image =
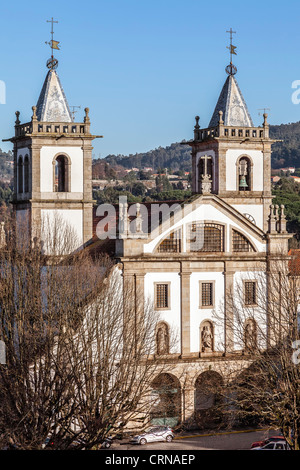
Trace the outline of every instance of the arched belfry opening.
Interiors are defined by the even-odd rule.
[[[20,156],[18,160],[18,170],[17,174],[18,178],[18,193],[23,193],[23,160],[21,156]]]
[[[24,159],[24,192],[27,193],[29,192],[29,158],[27,154]]]
[[[199,158],[197,166],[198,192],[205,194],[213,193],[214,189],[214,163],[212,155],[204,155]]]
[[[243,156],[238,159],[237,164],[237,187],[239,191],[252,191],[252,164],[250,158],[246,156]]]
[[[66,155],[60,155],[55,158],[54,165],[54,191],[57,192],[69,192],[70,190],[70,171],[69,167],[70,167],[69,161]]]

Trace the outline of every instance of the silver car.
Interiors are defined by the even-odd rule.
[[[278,441],[270,442],[263,446],[259,447],[252,448],[251,450],[290,450],[290,448],[288,444],[285,440],[281,440],[283,441]]]
[[[170,442],[174,439],[174,434],[172,429],[168,426],[152,426],[147,428],[144,432],[138,435],[134,436],[130,439],[130,443],[135,444],[145,445],[146,443],[163,441]]]

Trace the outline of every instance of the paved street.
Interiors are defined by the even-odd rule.
[[[111,449],[114,450],[149,450],[165,450],[163,451],[172,450],[249,450],[253,441],[262,439],[269,436],[279,434],[275,431],[253,431],[251,432],[237,432],[219,433],[215,435],[208,435],[197,433],[182,437],[178,436],[172,443],[153,443],[142,446],[129,444],[125,439],[123,441],[115,442]]]

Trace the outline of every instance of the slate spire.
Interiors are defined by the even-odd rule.
[[[253,127],[253,123],[245,101],[238,84],[233,74],[229,74],[227,78],[221,92],[216,106],[208,127],[214,127],[218,125],[219,119],[219,111],[223,112],[224,126],[230,126]]]
[[[38,121],[49,122],[72,122],[72,117],[66,97],[57,73],[55,69],[50,69],[48,72],[41,91],[37,104],[37,117]]]

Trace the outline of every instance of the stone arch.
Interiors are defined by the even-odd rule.
[[[222,376],[217,372],[212,370],[206,370],[198,376],[195,382],[195,397],[194,401],[195,413],[195,422],[200,428],[213,427],[219,425],[222,419],[222,413],[221,406],[222,402],[221,393],[220,393],[224,383]]]
[[[232,228],[231,233],[231,248],[233,252],[256,252],[257,250],[253,244],[246,235],[239,230]]]
[[[253,191],[253,161],[251,157],[248,155],[244,154],[239,156],[236,162],[236,185],[237,191]],[[243,177],[244,176],[244,180],[247,186],[246,187],[240,186],[241,184],[241,177]]]
[[[200,353],[213,353],[215,345],[214,344],[215,337],[214,332],[214,325],[212,321],[207,319],[206,319],[201,322],[199,330],[200,336]]]
[[[60,152],[60,153],[55,155],[52,162],[53,166],[53,192],[71,192],[71,160],[69,156],[65,153]]]
[[[153,400],[151,406],[150,416],[152,424],[176,426],[181,420],[181,387],[179,379],[175,375],[168,373],[161,373],[152,381],[152,394]]]
[[[157,324],[156,329],[156,351],[157,355],[160,355],[169,354],[170,344],[170,331],[168,323],[164,321],[161,321]]]
[[[154,250],[155,252],[162,253],[178,253],[182,251],[182,231],[183,229],[184,228],[180,227],[176,229],[169,232],[163,239],[159,241]]]

